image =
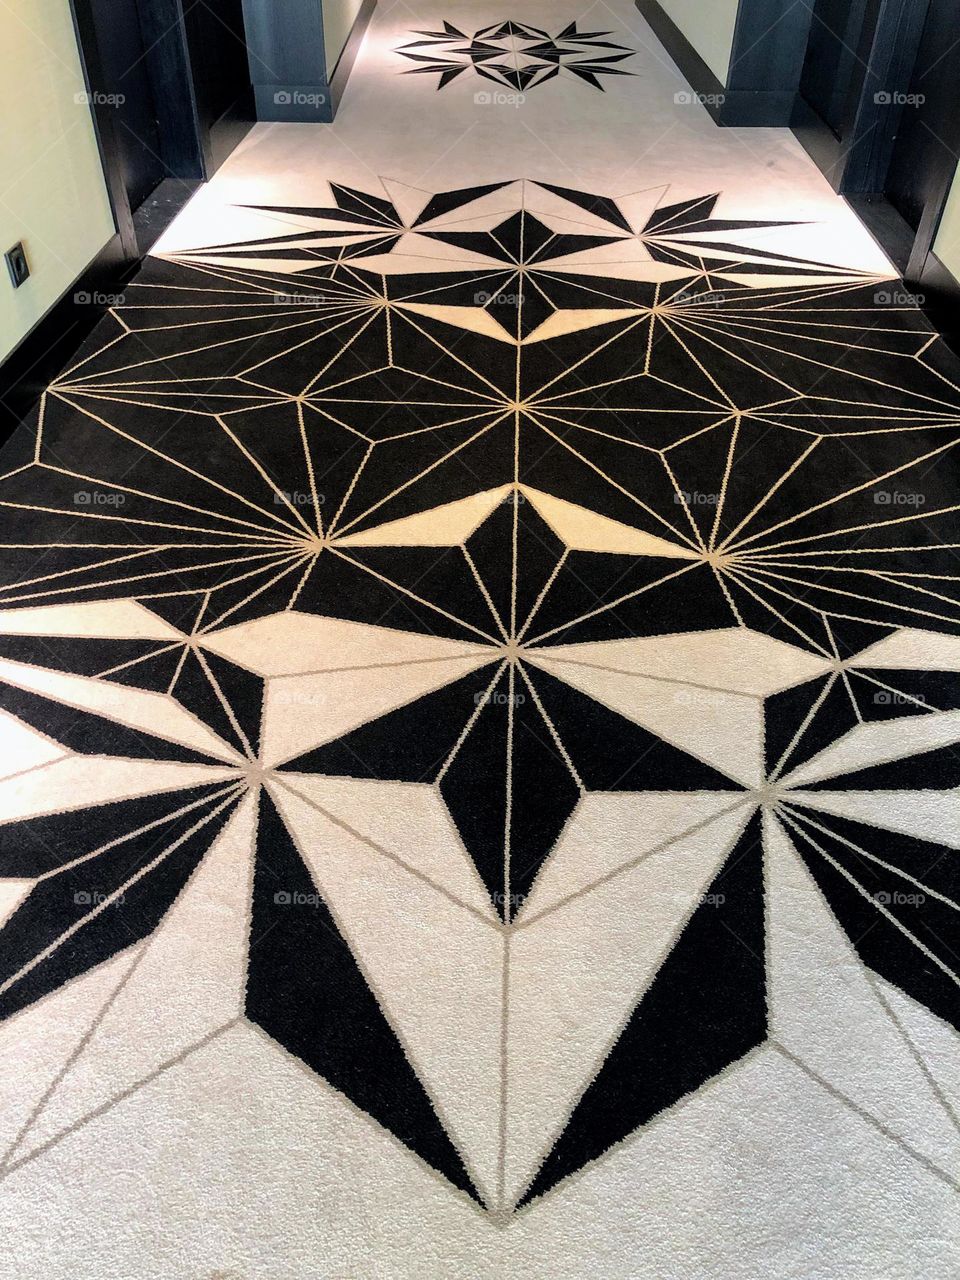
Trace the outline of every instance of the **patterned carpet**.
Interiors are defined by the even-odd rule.
[[[770,1044],[940,1179],[956,1186],[956,1111],[925,1040],[939,1019],[959,1027],[956,911],[960,889],[960,601],[957,568],[959,369],[914,309],[888,305],[890,282],[742,242],[756,223],[724,218],[716,195],[676,202],[663,188],[615,198],[528,181],[430,193],[386,181],[375,191],[332,185],[328,207],[282,207],[280,234],[152,260],[3,453],[0,647],[6,780],[2,783],[0,989],[4,1041],[25,1067],[4,1083],[6,1171],[34,1161],[169,1064],[245,1020],[337,1090],[464,1196],[501,1218],[548,1194],[661,1113]]]

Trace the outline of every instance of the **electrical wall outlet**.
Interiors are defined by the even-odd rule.
[[[18,243],[6,252],[4,256],[12,284],[15,289],[20,287],[30,275],[30,270],[22,242]]]

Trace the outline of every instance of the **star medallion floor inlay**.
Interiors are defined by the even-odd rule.
[[[174,229],[0,454],[0,1191],[20,1206],[107,1169],[93,1199],[142,1207],[165,1177],[203,1187],[203,1219],[182,1230],[200,1274],[300,1277],[322,1274],[500,1276],[502,1250],[517,1250],[515,1275],[717,1278],[743,1248],[743,1275],[800,1274],[932,1277],[950,1248],[916,1252],[915,1221],[955,1198],[960,1166],[960,942],[960,365],[870,258],[808,251],[811,220],[699,184],[645,180],[643,159],[603,186],[557,172],[461,181],[315,176],[296,199],[236,177],[202,236]],[[402,52],[430,95],[466,70],[524,92],[566,71],[590,84],[629,71],[629,46],[593,19],[551,24],[533,10],[529,21],[427,21]],[[814,1203],[848,1262],[816,1271],[792,1226],[770,1264],[769,1220],[801,1222]],[[124,1244],[83,1274],[183,1276],[185,1256],[152,1242],[134,1266]],[[662,1260],[667,1243],[723,1238],[721,1268]],[[285,1240],[305,1231],[304,1256],[261,1225],[278,1212]],[[305,133],[276,137],[285,169]],[[871,1214],[905,1213],[890,1235]]]
[[[554,35],[546,30],[515,21],[505,21],[468,32],[445,20],[441,31],[420,30],[410,33],[417,37],[401,46],[395,51],[416,65],[407,69],[406,74],[438,75],[437,89],[442,88],[471,68],[482,78],[525,92],[566,72],[580,80],[602,91],[601,77],[632,74],[621,63],[633,56],[633,50],[610,40],[611,31],[580,30],[575,20]]]

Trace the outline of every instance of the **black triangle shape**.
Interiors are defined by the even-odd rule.
[[[581,1098],[562,1134],[520,1204],[531,1201],[589,1162],[764,1041],[767,1031],[762,840],[759,815],[755,813],[725,864],[698,907],[598,1073]]]
[[[269,795],[263,790],[253,891],[252,936],[245,1014],[462,1191],[479,1200],[459,1156],[440,1123],[426,1093],[317,889]]]
[[[477,704],[493,678],[495,666],[492,662],[475,672],[365,724],[348,734],[284,764],[283,771],[422,783],[434,780],[476,708]]]
[[[742,787],[716,770],[570,686],[537,668],[529,667],[527,672],[548,715],[587,789],[595,791],[741,791]]]

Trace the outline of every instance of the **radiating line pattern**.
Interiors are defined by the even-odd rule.
[[[520,181],[436,194],[385,180],[377,193],[332,185],[328,206],[255,210],[264,233],[151,261],[4,452],[0,469],[0,673],[5,756],[0,799],[0,1052],[34,1045],[0,1137],[7,1172],[35,1158],[197,1045],[244,1017],[352,1101],[458,1190],[496,1214],[522,1209],[766,1043],[774,1044],[940,1177],[955,1183],[958,1118],[909,1027],[918,1013],[958,1027],[960,612],[955,455],[960,415],[956,365],[913,310],[887,307],[875,278],[777,251],[780,225],[716,217],[717,195],[677,202],[663,188],[614,197]]]

